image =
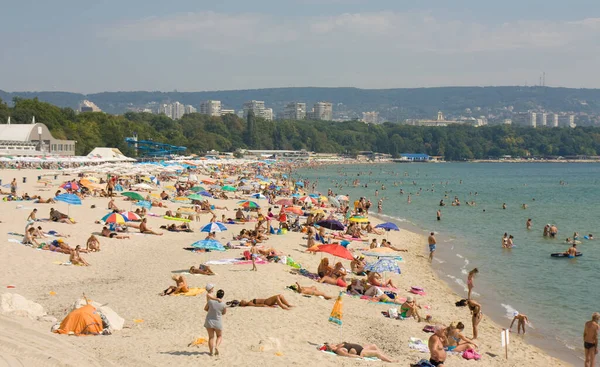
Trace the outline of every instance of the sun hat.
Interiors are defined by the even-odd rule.
[[[409,296],[406,298],[406,302],[412,302],[413,301],[413,297],[412,296]]]
[[[208,283],[205,287],[206,291],[209,291],[213,289],[214,287],[214,285],[210,283]]]

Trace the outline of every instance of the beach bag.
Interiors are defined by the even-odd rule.
[[[398,309],[396,308],[391,308],[387,310],[389,311],[388,312],[389,318],[397,319],[398,317]]]
[[[434,326],[430,325],[426,325],[423,329],[423,332],[432,333],[434,333],[435,329],[434,331]]]
[[[462,355],[463,358],[469,360],[477,360],[481,359],[481,357],[475,350],[471,349],[468,349],[464,351]]]
[[[411,365],[411,367],[436,367],[428,361],[429,360],[423,359],[421,360],[415,364]]]
[[[243,252],[243,257],[244,255],[245,260],[249,260],[251,259],[251,255],[250,251],[247,250]]]

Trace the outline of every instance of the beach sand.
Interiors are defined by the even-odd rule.
[[[212,265],[215,276],[187,275],[189,287],[201,287],[213,282],[217,289],[224,289],[226,300],[264,298],[280,293],[295,307],[288,311],[276,308],[229,308],[224,318],[224,337],[219,357],[209,357],[207,345],[187,347],[196,338],[207,338],[204,322],[205,296],[187,297],[180,296],[162,297],[157,294],[172,284],[171,276],[207,260],[240,257],[242,250],[203,254],[182,250],[206,235],[198,232],[200,225],[209,223],[210,215],[204,214],[199,222],[192,222],[193,233],[166,233],[162,236],[135,234],[124,240],[101,238],[101,252],[81,255],[92,265],[88,267],[56,265],[68,261],[68,255],[37,250],[5,240],[0,242],[0,293],[16,293],[42,305],[50,315],[62,320],[71,304],[85,293],[88,298],[109,306],[125,319],[125,328],[110,336],[80,337],[57,335],[50,332],[51,322],[30,320],[19,316],[0,316],[0,365],[52,366],[77,365],[159,366],[216,365],[239,366],[262,365],[304,365],[311,363],[321,366],[345,365],[350,366],[382,364],[329,355],[315,348],[324,342],[347,342],[378,345],[383,351],[404,366],[429,358],[428,354],[409,349],[409,337],[426,339],[431,335],[422,331],[425,322],[391,320],[382,316],[391,306],[343,296],[343,328],[327,321],[335,301],[313,297],[304,297],[285,288],[297,282],[304,286],[314,285],[335,298],[342,288],[318,283],[303,276],[291,274],[292,267],[281,264],[258,265],[258,272],[250,272],[251,265]],[[407,248],[409,252],[403,253],[402,274],[392,276],[401,297],[406,297],[411,286],[424,287],[426,296],[416,296],[420,304],[432,306],[423,314],[431,314],[435,323],[464,322],[466,336],[472,336],[469,309],[455,307],[454,303],[465,296],[456,295],[432,270],[427,259],[427,240],[422,235],[401,231],[388,233],[388,238],[395,246]],[[516,333],[512,333],[508,361],[500,344],[500,326],[485,318],[480,325],[478,344],[482,358],[477,364],[481,366],[565,366],[569,365],[524,342]],[[100,231],[101,225],[93,223],[108,212],[106,198],[88,198],[79,206],[71,206],[68,211],[78,224],[40,223],[45,231],[53,229],[70,235],[66,242],[84,247],[90,233]],[[26,218],[33,207],[38,208],[38,218],[47,218],[51,207],[67,213],[67,204],[33,204],[29,202],[1,202],[0,228],[4,238],[18,238],[6,234],[10,232],[24,233]],[[285,235],[272,235],[267,244],[289,256],[314,273],[322,256],[304,252],[306,243],[301,233],[289,233]],[[16,177],[19,182],[18,193],[41,194],[44,198],[53,196],[59,184],[73,176],[62,176],[46,189],[35,182],[40,170],[4,170],[2,176],[5,183]],[[217,239],[225,244],[244,227],[251,228],[255,223],[230,226],[228,231],[217,234]],[[216,210],[217,216],[234,217],[235,200],[210,200],[217,205],[229,206],[230,211]],[[467,366],[476,363],[457,356],[449,356],[445,366]],[[174,223],[161,218],[149,217],[149,226],[156,231],[161,225]],[[131,204],[120,199],[115,200],[121,208],[129,209]],[[349,248],[368,247],[360,242],[352,242]],[[162,215],[166,209],[155,208],[151,211]],[[27,184],[20,183],[23,176],[28,177]],[[266,200],[258,200],[261,205],[267,206]],[[177,208],[176,204],[169,202],[169,208]],[[349,261],[343,260],[344,265],[349,269]]]

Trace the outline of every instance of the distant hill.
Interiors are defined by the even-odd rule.
[[[569,112],[595,114],[600,114],[600,89],[584,89],[510,86],[508,87],[449,87],[398,89],[319,88],[315,87],[289,88],[276,88],[244,90],[195,92],[107,92],[84,95],[76,93],[60,92],[5,92],[0,90],[0,99],[9,102],[15,97],[34,98],[62,107],[77,108],[82,100],[87,99],[95,103],[105,112],[116,114],[124,113],[130,108],[143,108],[152,103],[180,102],[198,107],[201,102],[208,99],[221,100],[224,108],[239,110],[244,102],[251,100],[263,100],[277,112],[282,111],[285,104],[294,101],[306,102],[309,107],[316,101],[331,101],[334,105],[334,112],[344,111],[347,117],[358,117],[365,111],[379,111],[383,117],[390,121],[398,119],[433,117],[439,109],[449,116],[464,113],[465,109],[472,109],[474,115],[492,112],[512,105],[515,111],[525,111],[535,109],[543,109],[556,112]]]

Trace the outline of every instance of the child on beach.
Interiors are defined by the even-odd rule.
[[[207,292],[206,299],[207,303],[211,300],[217,301],[222,303],[223,302],[222,299],[221,299],[217,297],[212,294],[214,290],[214,285],[210,283],[208,283],[205,287],[205,288]]]
[[[252,243],[252,246],[250,250],[251,255],[251,259],[253,267],[252,267],[251,271],[257,271],[257,267],[256,266],[255,261],[258,256],[259,253],[257,248],[256,247],[256,243],[254,240]]]

